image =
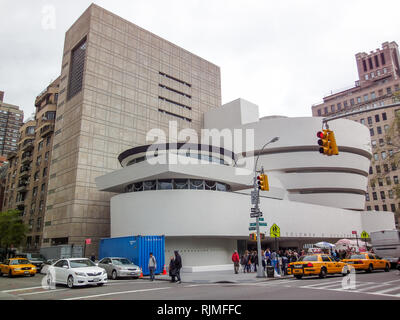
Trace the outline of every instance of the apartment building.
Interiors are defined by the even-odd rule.
[[[400,83],[399,52],[397,42],[384,42],[381,49],[377,49],[368,54],[364,52],[355,54],[359,78],[352,87],[331,94],[323,98],[323,102],[316,104],[312,106],[312,113],[313,117],[336,118],[345,118],[359,122],[367,126],[370,131],[372,151],[373,155],[369,172],[369,179],[366,197],[365,210],[400,212],[400,199],[397,199],[393,191],[393,185],[399,184],[400,170],[393,154],[397,151],[391,140],[390,131],[396,115],[400,110]]]
[[[6,190],[3,205],[3,209],[16,209],[20,210],[24,221],[28,226],[28,232],[24,250],[29,251],[38,251],[41,244],[49,174],[49,166],[51,159],[51,154],[54,131],[54,124],[56,116],[56,108],[59,86],[59,78],[54,81],[42,92],[35,98],[35,116],[24,123],[20,130],[20,137],[17,152],[9,155],[9,166],[6,178]]]
[[[8,154],[17,150],[17,145],[19,137],[19,130],[23,122],[23,111],[19,110],[18,106],[6,103],[3,101],[4,97],[4,92],[0,90],[0,156],[7,157]]]
[[[198,133],[202,127],[204,112],[221,105],[220,71],[219,67],[92,3],[66,33],[62,60],[60,85],[55,132],[43,236],[43,246],[62,244],[84,245],[85,239],[92,239],[86,254],[97,252],[98,239],[110,236],[110,198],[112,193],[101,192],[96,187],[95,178],[119,168],[118,154],[133,147],[146,144],[146,134],[153,128],[160,128],[168,135],[170,121],[175,121],[178,131],[186,127]]]

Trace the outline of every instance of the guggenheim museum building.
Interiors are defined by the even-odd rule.
[[[260,191],[260,206],[266,226],[260,227],[265,236],[262,248],[301,248],[305,245],[323,241],[335,242],[343,238],[354,238],[353,230],[359,235],[364,231],[370,232],[395,228],[394,214],[390,212],[364,211],[366,189],[371,156],[370,136],[368,128],[354,121],[342,119],[330,121],[329,128],[334,131],[339,149],[339,156],[326,156],[319,153],[316,134],[322,127],[322,118],[312,117],[289,118],[281,116],[259,117],[258,106],[242,99],[238,99],[204,114],[204,131],[224,133],[217,139],[196,139],[188,134],[179,135],[173,142],[154,138],[149,144],[128,149],[119,155],[120,169],[96,178],[98,190],[115,193],[110,202],[111,220],[111,238],[136,235],[165,235],[166,258],[172,255],[174,250],[179,250],[182,256],[185,272],[231,269],[231,257],[233,250],[237,249],[241,252],[247,249],[256,248],[256,243],[248,237],[255,219],[250,217],[251,201],[250,193],[253,188],[255,159],[257,159],[257,171],[262,167],[268,176],[269,191]],[[280,238],[270,238],[270,227],[274,224],[280,227]],[[232,139],[221,139],[231,134]]]

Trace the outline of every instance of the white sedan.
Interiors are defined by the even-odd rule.
[[[59,260],[48,268],[47,277],[47,282],[49,285],[58,283],[65,284],[70,288],[77,286],[83,286],[91,284],[95,284],[100,286],[107,282],[107,273],[104,269],[97,266],[90,260],[86,258],[69,258]]]

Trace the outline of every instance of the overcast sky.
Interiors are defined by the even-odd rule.
[[[97,1],[75,0],[64,1],[60,0],[0,0],[0,90],[5,91],[5,102],[18,105],[23,109],[26,118],[34,112],[34,98],[53,80],[60,74],[65,32],[92,2],[221,67],[222,103],[226,103],[241,97],[260,106],[260,115],[311,116],[311,105],[318,102],[331,91],[354,85],[357,75],[355,56],[356,52],[367,52],[380,48],[384,41],[395,41],[400,44],[400,1],[340,0],[296,0],[290,1],[240,0],[109,0]],[[52,12],[56,15],[54,20],[47,19]]]

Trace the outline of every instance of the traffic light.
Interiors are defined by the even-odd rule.
[[[260,233],[260,239],[263,240],[265,239],[265,233]]]
[[[264,174],[259,174],[261,175],[257,176],[258,184],[258,188],[261,190],[265,191],[269,191],[268,176]]]
[[[257,236],[256,233],[252,233],[249,235],[251,240],[256,241],[257,240]]]
[[[319,138],[318,143],[319,147],[320,145],[319,152],[328,156],[333,155],[337,155],[339,154],[338,149],[333,131],[327,129],[323,129],[325,130],[317,132],[317,137]]]

